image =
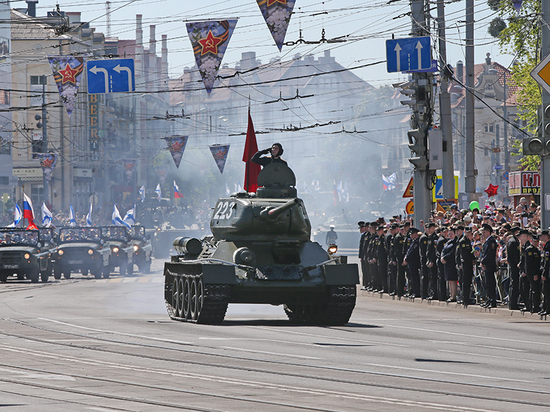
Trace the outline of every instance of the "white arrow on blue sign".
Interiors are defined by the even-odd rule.
[[[87,61],[88,94],[94,94],[124,92],[135,91],[134,59],[106,59],[104,60],[91,60]]]
[[[428,70],[432,67],[431,52],[431,43],[429,35],[424,37],[415,37],[399,39],[386,40],[387,72],[420,71]]]

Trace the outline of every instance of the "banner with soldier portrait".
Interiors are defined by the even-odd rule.
[[[49,56],[48,59],[51,67],[55,82],[58,88],[62,100],[69,115],[70,116],[76,104],[77,98],[77,94],[84,67],[84,57],[64,56]]]
[[[187,23],[187,31],[192,45],[196,63],[203,81],[203,83],[208,93],[212,91],[220,65],[237,22],[236,20],[209,21],[191,22]]]
[[[46,181],[49,182],[51,181],[51,175],[54,168],[56,164],[57,158],[57,154],[53,153],[38,153],[37,155],[39,159]]]
[[[221,145],[217,144],[215,145],[209,146],[210,150],[219,169],[222,174],[223,174],[224,166],[225,166],[229,148],[230,146],[229,144],[225,145]]]

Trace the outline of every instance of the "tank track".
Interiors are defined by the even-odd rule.
[[[231,285],[204,285],[202,281],[202,276],[174,274],[172,279],[177,279],[181,285],[185,285],[186,281],[191,285],[195,283],[197,289],[190,288],[190,293],[185,294],[184,290],[185,286],[182,286],[180,291],[174,291],[174,285],[165,285],[165,304],[169,315],[171,319],[184,322],[190,322],[204,324],[220,324],[224,319],[231,294]],[[183,309],[185,304],[188,304],[187,311]],[[202,286],[202,298],[199,291]],[[189,303],[185,303],[185,299],[189,299]],[[194,311],[192,305],[196,305]]]
[[[327,287],[328,291],[328,301],[324,304],[309,305],[301,304],[284,305],[284,309],[290,321],[301,324],[309,324],[333,326],[339,326],[348,323],[356,303],[356,288],[354,284],[353,286],[333,286]]]

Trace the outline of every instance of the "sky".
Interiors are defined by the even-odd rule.
[[[408,38],[411,28],[411,19],[406,13],[410,11],[409,0],[395,0],[388,6],[388,0],[373,0],[369,2],[354,0],[297,0],[286,36],[286,42],[297,42],[301,30],[303,39],[309,41],[320,41],[324,29],[326,39],[348,39],[344,42],[307,45],[299,44],[286,46],[279,52],[263,19],[255,0],[205,0],[201,2],[186,0],[112,0],[111,5],[111,37],[122,39],[135,39],[135,14],[143,14],[144,42],[149,41],[149,25],[156,24],[156,37],[159,42],[163,34],[168,35],[169,67],[170,77],[174,78],[183,74],[183,68],[194,66],[194,59],[184,22],[197,20],[238,18],[238,22],[222,63],[233,67],[243,52],[255,51],[258,59],[267,64],[273,58],[290,59],[299,54],[321,56],[327,49],[339,64],[349,68],[374,63],[370,66],[353,71],[361,78],[376,87],[405,80],[406,76],[400,73],[388,73],[386,67],[386,55],[385,41],[392,38]],[[500,53],[499,45],[487,32],[487,28],[494,15],[487,5],[486,0],[475,0],[475,64],[483,63],[488,52],[492,59],[507,67],[512,62],[512,56]],[[464,39],[465,1],[454,1],[446,5],[448,62],[455,67],[457,60],[465,61]],[[82,21],[87,21],[99,31],[107,33],[106,2],[92,2],[88,0],[74,0],[66,3],[59,1],[61,10],[82,12]],[[37,6],[37,16],[44,16],[46,12],[55,9],[57,1],[41,0]],[[22,1],[13,1],[12,8],[26,8],[26,3]],[[437,17],[436,5],[433,4],[432,17]],[[437,39],[432,29],[432,46]],[[160,44],[156,48],[160,54]]]

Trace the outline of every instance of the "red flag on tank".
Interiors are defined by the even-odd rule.
[[[248,192],[256,192],[258,186],[257,182],[261,167],[260,165],[255,163],[250,160],[258,150],[257,142],[253,124],[249,109],[248,114],[248,125],[245,146],[242,161],[246,163],[244,186],[244,190]]]

